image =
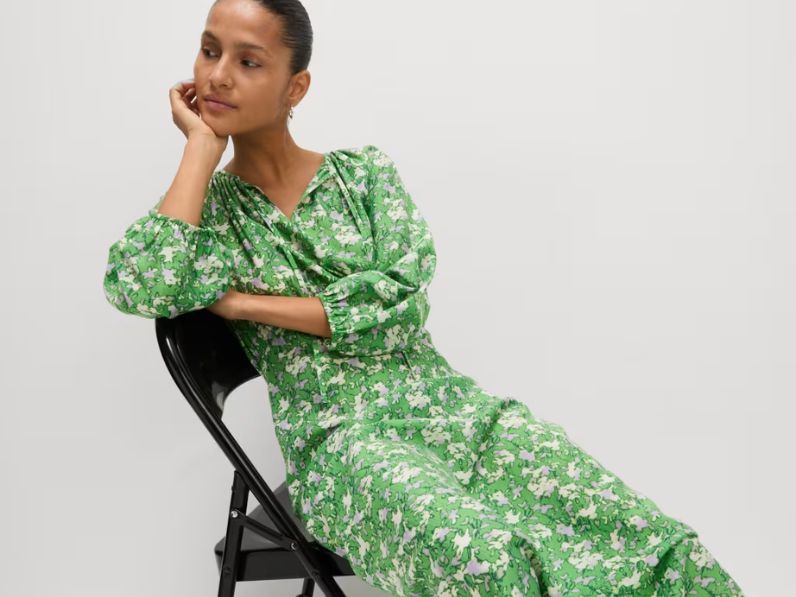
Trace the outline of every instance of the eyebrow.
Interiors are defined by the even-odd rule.
[[[272,55],[270,51],[263,47],[253,43],[249,42],[242,41],[238,41],[233,45],[237,48],[244,49],[250,49],[259,50],[269,55]],[[208,30],[204,30],[201,36],[202,38],[207,37],[216,41],[220,41],[217,36]]]

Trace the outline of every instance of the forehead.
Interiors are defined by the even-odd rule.
[[[220,40],[223,44],[238,45],[255,45],[265,47],[271,54],[279,54],[283,48],[281,41],[281,23],[276,16],[254,0],[220,0],[213,6],[208,14],[203,35]]]

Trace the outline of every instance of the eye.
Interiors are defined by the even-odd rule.
[[[243,60],[242,63],[248,63],[246,68],[256,68],[260,66],[258,64],[248,60]],[[204,56],[207,57],[211,57],[212,51],[205,47],[202,47],[201,50]],[[251,65],[253,66],[248,66]]]

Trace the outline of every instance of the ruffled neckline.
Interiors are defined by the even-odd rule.
[[[242,187],[259,192],[260,196],[266,200],[281,214],[288,220],[292,219],[292,213],[290,219],[275,205],[260,187],[243,179],[239,175],[223,170],[214,171],[214,176],[224,178]],[[301,196],[298,203],[301,204],[307,195],[313,191],[319,184],[324,176],[328,171],[331,151],[323,152],[323,159]]]

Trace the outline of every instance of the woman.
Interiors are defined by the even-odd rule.
[[[123,312],[154,319],[205,308],[228,320],[248,356],[267,381],[278,440],[285,458],[290,493],[297,512],[318,541],[348,558],[355,572],[368,583],[395,595],[595,595],[743,595],[739,587],[706,550],[691,527],[660,512],[655,503],[632,489],[571,441],[559,425],[536,418],[520,400],[488,394],[470,377],[455,370],[435,348],[425,324],[429,311],[427,289],[437,265],[432,235],[388,154],[374,145],[317,153],[297,147],[286,124],[309,87],[312,28],[299,1],[219,0],[210,9],[192,80],[169,90],[174,122],[187,137],[184,155],[172,185],[154,208],[131,225],[110,249],[104,287],[108,301]],[[214,171],[231,135],[235,156],[222,170]]]

